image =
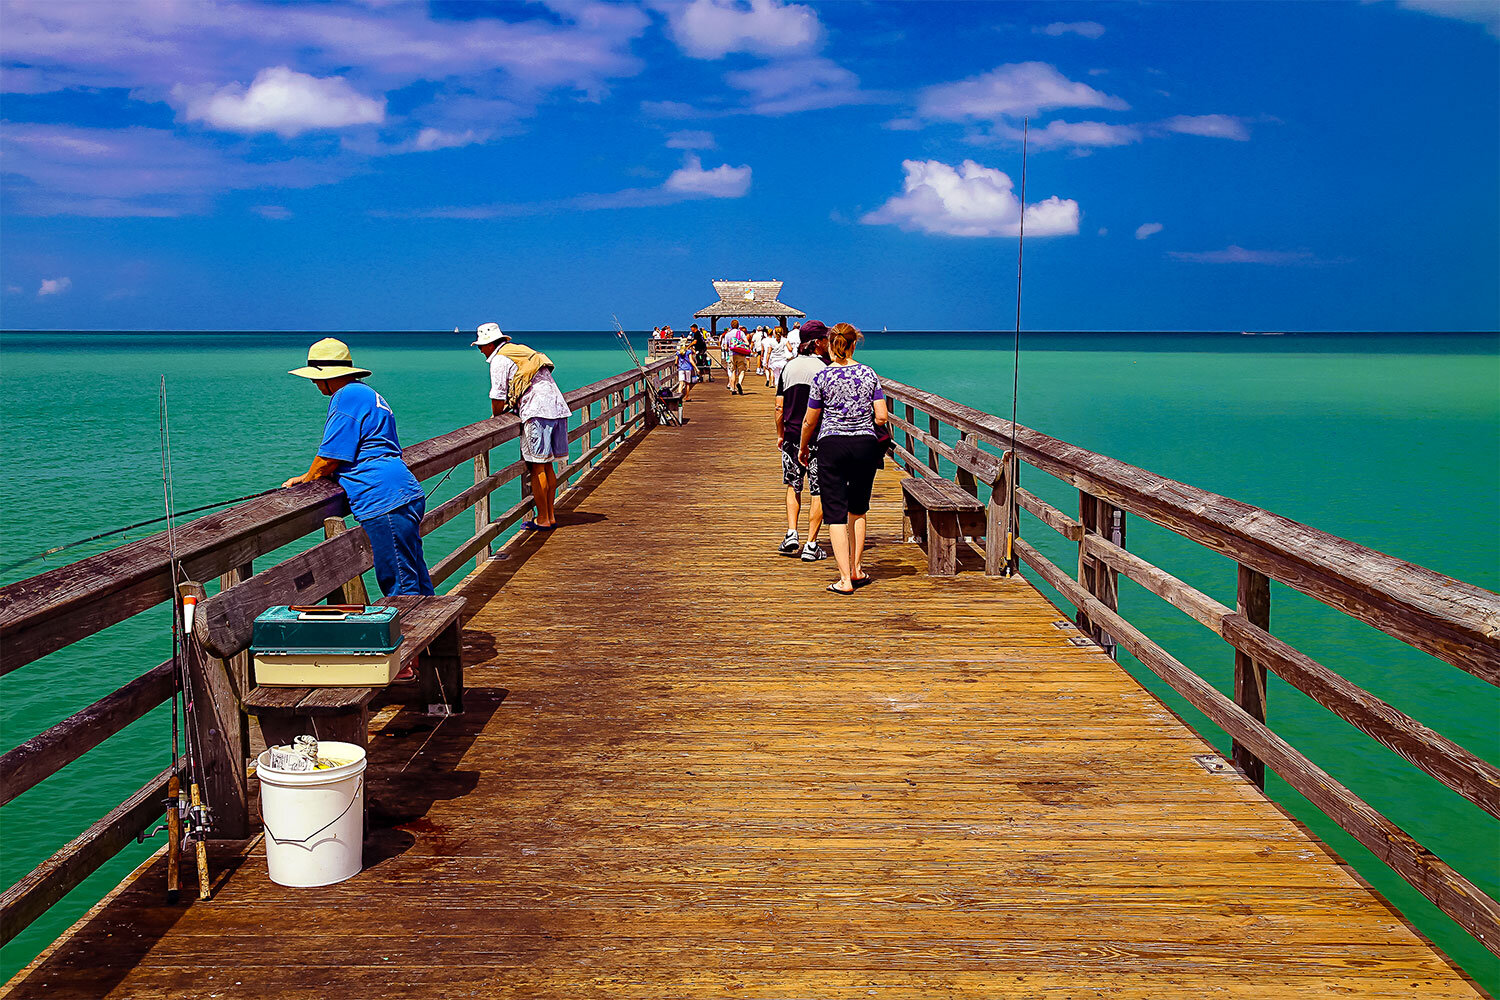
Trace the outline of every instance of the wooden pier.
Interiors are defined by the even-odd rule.
[[[13,980],[3,995],[19,998],[628,997],[1469,997],[1483,995],[1368,886],[1118,666],[1092,636],[1098,623],[1059,612],[1025,578],[986,575],[983,547],[961,549],[957,576],[929,577],[926,553],[902,537],[901,469],[891,462],[877,482],[867,566],[876,583],[851,599],[823,592],[832,568],[776,555],[785,515],[767,391],[752,378],[744,398],[702,385],[687,406],[687,427],[654,427],[628,392],[614,404],[629,421],[579,469],[581,480],[560,505],[562,529],[509,541],[453,591],[467,598],[464,714],[438,719],[391,700],[372,715],[366,871],[335,887],[293,890],[271,884],[258,840],[213,844],[213,899],[167,906],[159,854]],[[903,465],[922,435],[907,409]],[[944,447],[934,416],[932,472]],[[1488,927],[1483,893],[1474,905],[1481,934]]]

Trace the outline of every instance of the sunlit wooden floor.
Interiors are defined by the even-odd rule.
[[[752,380],[744,398],[705,385],[688,405],[689,427],[655,429],[566,513],[562,530],[513,548],[464,583],[474,613],[466,631],[467,713],[440,724],[393,707],[376,716],[371,755],[372,820],[365,873],[334,888],[289,891],[269,882],[260,845],[216,850],[214,900],[168,908],[158,860],[12,983],[13,997],[268,998],[477,997],[1455,997],[1477,993],[1368,889],[1236,774],[1211,774],[1194,756],[1213,753],[1098,649],[1073,646],[1063,616],[1023,580],[987,580],[971,561],[955,579],[929,579],[919,548],[901,543],[898,475],[889,468],[878,481],[868,565],[877,582],[852,599],[824,593],[833,563],[805,564],[774,553],[784,528],[779,463],[770,434],[771,395]]]

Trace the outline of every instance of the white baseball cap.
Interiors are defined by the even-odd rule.
[[[510,341],[510,337],[502,332],[498,324],[492,322],[481,325],[477,330],[477,338],[470,346],[481,346],[499,342]]]

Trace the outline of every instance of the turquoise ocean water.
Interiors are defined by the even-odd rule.
[[[1256,505],[1494,591],[1500,582],[1500,336],[1463,334],[1301,334],[1262,338],[1226,334],[1032,334],[1022,340],[1020,421],[1059,438]],[[305,469],[318,441],[327,402],[304,382],[285,375],[320,334],[6,334],[0,337],[0,439],[7,475],[0,487],[0,562],[161,512],[157,383],[168,376],[176,505],[180,509],[268,488]],[[1273,677],[1268,697],[1271,723],[1290,742],[1489,893],[1500,896],[1500,833],[1488,816]],[[1500,762],[1500,691],[1281,586],[1273,585],[1272,630],[1292,644],[1490,761]],[[8,886],[168,764],[169,718],[163,707],[0,811],[0,875]],[[8,750],[170,655],[164,605],[0,678],[0,742]],[[407,445],[487,416],[486,371],[464,335],[341,334],[395,410]],[[884,374],[993,413],[1010,413],[1011,334],[873,334],[860,355]],[[1500,962],[1293,791],[1272,776],[1268,792],[1349,861],[1420,929],[1492,992],[1500,991]],[[1121,611],[1185,663],[1228,691],[1233,657],[1221,640],[1128,581],[1121,581]],[[1227,604],[1234,602],[1234,564],[1137,518],[1130,518],[1128,547]],[[129,847],[0,953],[0,977],[9,977],[160,844]],[[611,334],[538,333],[523,338],[553,357],[566,390],[623,370],[629,362]],[[1227,753],[1228,741],[1164,685],[1122,653],[1122,663]],[[1053,560],[1068,567],[1077,551],[1029,517],[1022,530]],[[1066,511],[1076,509],[1076,491],[1027,469],[1026,486]],[[460,517],[426,539],[433,560],[465,538],[472,528]],[[449,498],[473,480],[465,466],[439,487],[430,504]],[[0,576],[3,584],[59,563],[52,561]]]

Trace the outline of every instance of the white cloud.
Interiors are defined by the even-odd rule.
[[[715,148],[716,144],[714,137],[711,132],[705,131],[684,130],[671,133],[668,137],[666,144],[667,148],[690,150]]]
[[[1096,39],[1102,36],[1105,31],[1104,25],[1091,21],[1081,21],[1079,22],[1054,22],[1042,27],[1033,28],[1035,32],[1055,37],[1070,33],[1091,39]]]
[[[1128,125],[1114,125],[1098,122],[1069,122],[1059,120],[1048,123],[1044,128],[1030,128],[1027,143],[1035,149],[1050,149],[1064,147],[1115,147],[1139,142],[1143,137],[1140,128]],[[997,138],[1019,143],[1022,139],[1022,129],[1006,124],[1001,124],[994,127],[987,136],[975,136],[973,141],[982,142],[986,138]]]
[[[683,166],[672,173],[662,185],[664,191],[688,197],[725,198],[738,198],[746,194],[750,188],[752,171],[749,166],[732,167],[726,164],[708,170],[704,169],[698,156],[688,154]]]
[[[1143,240],[1164,230],[1163,224],[1155,222],[1150,222],[1143,224],[1136,229],[1134,237],[1138,240]]]
[[[1399,6],[1409,9],[1443,17],[1451,18],[1481,25],[1491,36],[1500,38],[1500,5],[1491,0],[1398,0]]]
[[[1251,250],[1235,245],[1231,245],[1222,250],[1193,252],[1181,251],[1169,251],[1168,256],[1178,260],[1201,263],[1245,263],[1279,265],[1320,263],[1319,259],[1308,250],[1277,251],[1273,250]]]
[[[42,279],[36,297],[45,297],[60,294],[68,290],[72,286],[71,278],[66,276],[52,279]]]
[[[268,220],[283,221],[293,217],[293,213],[285,207],[280,205],[259,205],[251,207],[251,211]]]
[[[1249,133],[1242,120],[1236,117],[1222,114],[1195,115],[1180,115],[1161,121],[1160,127],[1171,132],[1207,137],[1245,141],[1249,139]]]
[[[422,152],[467,146],[485,141],[486,135],[473,129],[466,129],[461,132],[447,131],[431,127],[421,129],[411,142],[408,148],[414,151]]]
[[[588,193],[557,200],[525,203],[498,203],[462,206],[449,206],[413,212],[372,211],[377,217],[402,218],[439,218],[476,220],[537,215],[572,210],[592,210],[660,206],[692,200],[738,198],[748,193],[752,178],[752,168],[747,165],[735,167],[725,164],[706,170],[697,154],[686,154],[683,166],[676,170],[659,186],[647,188],[631,188],[605,193]]]
[[[284,65],[261,69],[248,88],[234,82],[216,90],[178,85],[171,94],[182,107],[181,116],[188,121],[198,121],[219,129],[243,133],[274,132],[288,138],[310,130],[331,129],[384,122],[386,100],[362,96],[341,76],[320,78],[295,71]]]
[[[0,169],[17,214],[101,217],[167,217],[202,211],[212,204],[212,195],[227,189],[304,188],[344,179],[353,167],[346,161],[297,159],[247,163],[228,150],[165,130],[144,128],[102,129],[9,122],[0,132]]]
[[[749,94],[750,104],[746,110],[756,114],[776,115],[869,102],[880,98],[860,92],[858,76],[824,56],[811,57],[773,62],[757,68],[728,72],[724,78],[730,85]]]
[[[902,165],[906,174],[902,192],[860,219],[867,224],[895,224],[904,229],[930,233],[970,237],[1013,236],[1020,232],[1021,207],[1009,175],[966,159],[958,168],[938,161],[905,160]],[[1076,201],[1052,197],[1025,207],[1026,233],[1035,236],[1075,234],[1078,230],[1079,208]]]
[[[811,49],[822,40],[823,31],[817,15],[811,7],[798,4],[783,4],[777,0],[692,0],[684,5],[671,6],[667,11],[671,35],[683,52],[698,59],[719,59],[733,51],[770,56]]]
[[[918,110],[923,118],[943,120],[978,120],[997,121],[1006,117],[1017,117],[1050,108],[1103,108],[1119,110],[1129,108],[1123,100],[1103,93],[1083,83],[1069,80],[1048,64],[1039,61],[1004,65],[986,73],[964,80],[925,88],[918,98]]]

